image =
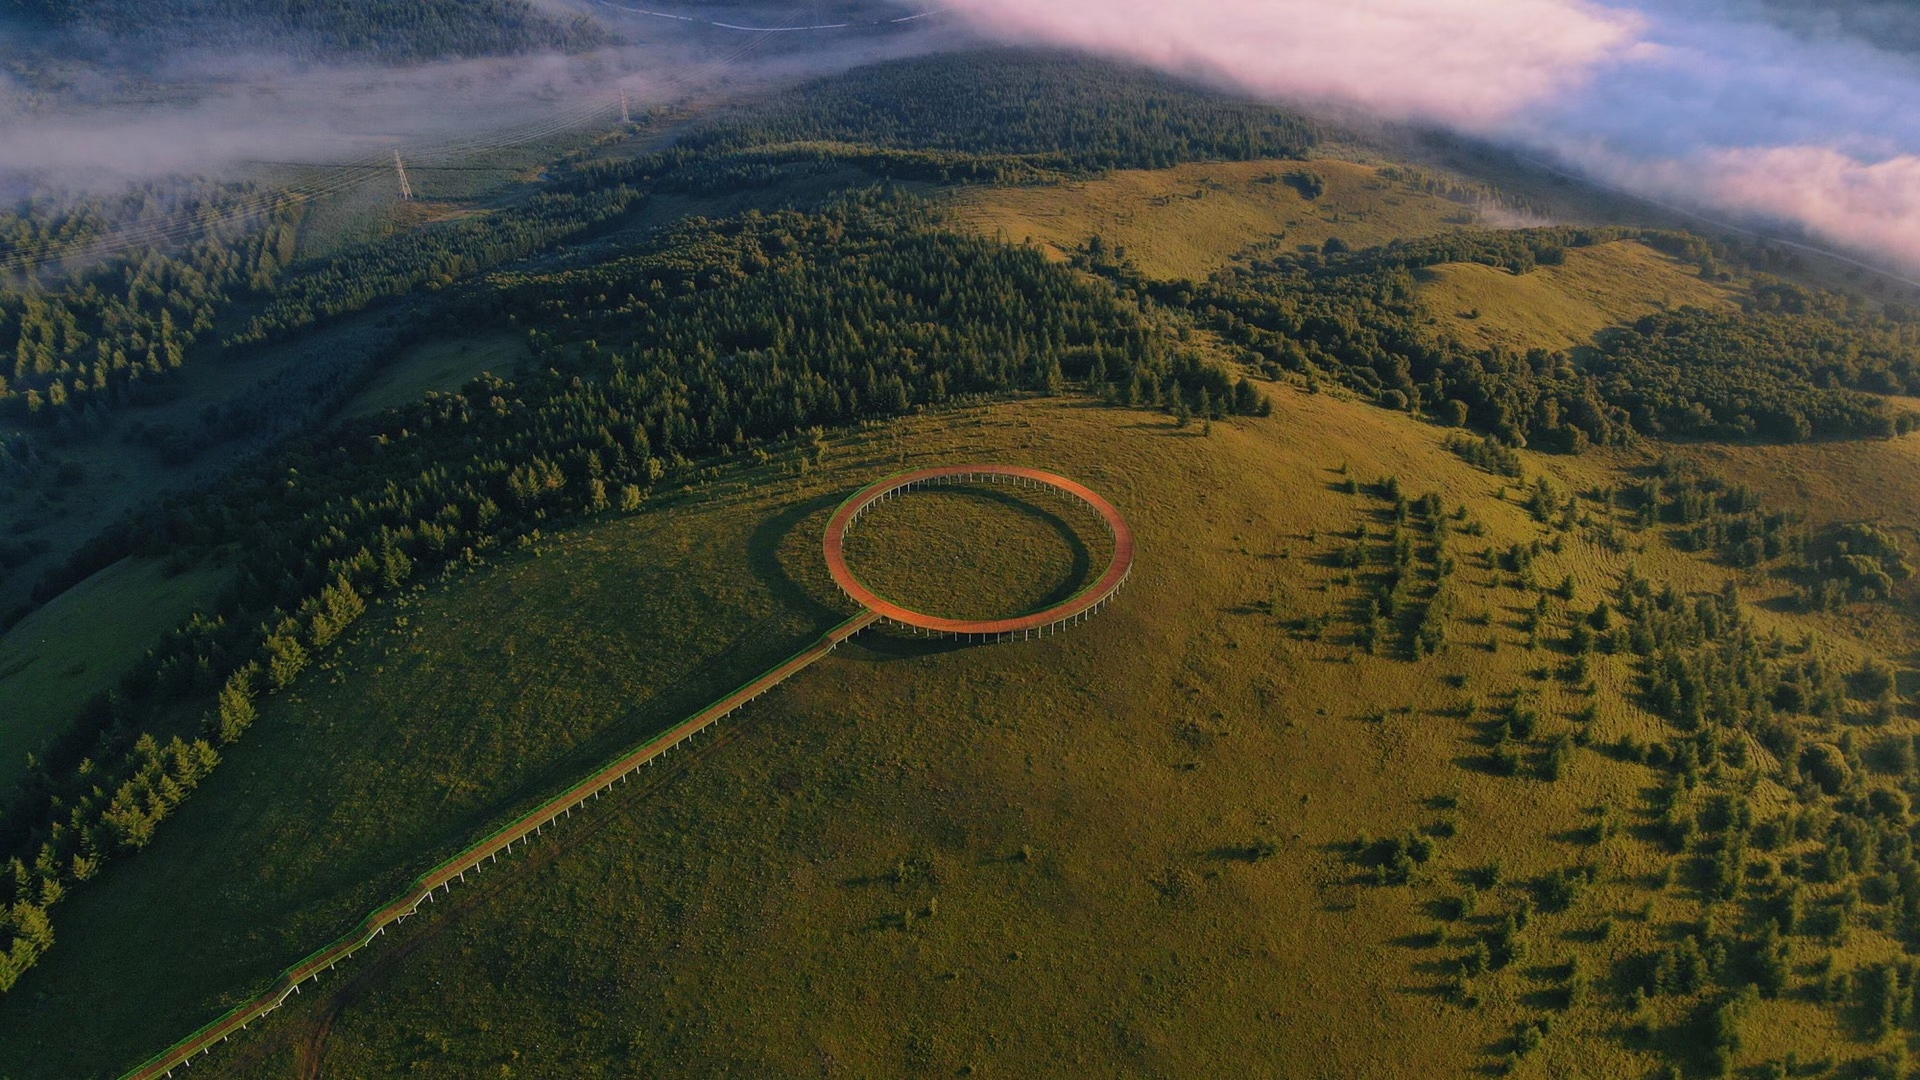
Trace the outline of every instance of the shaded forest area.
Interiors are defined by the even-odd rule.
[[[299,214],[294,204],[241,189],[214,188],[167,195],[140,193],[116,200],[91,200],[60,208],[28,206],[0,219],[9,257],[30,260],[110,242],[130,230],[161,229],[198,221],[202,233],[196,241],[172,251],[138,246],[79,273],[53,289],[31,284],[0,290],[0,346],[11,363],[0,369],[0,407],[54,432],[97,427],[108,410],[165,399],[170,390],[168,377],[184,365],[193,346],[211,333],[225,306],[269,291],[293,256]]]
[[[1322,136],[1318,124],[1272,108],[1210,96],[1165,76],[1072,55],[1010,51],[943,55],[878,64],[802,86],[776,104],[755,106],[709,123],[682,145],[698,154],[800,142],[845,143],[894,150],[947,151],[970,155],[1035,157],[1045,166],[1083,171],[1162,167],[1195,160],[1246,160],[1303,156]]]

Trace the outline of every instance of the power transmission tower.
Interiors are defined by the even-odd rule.
[[[399,151],[396,147],[393,151],[393,159],[398,179],[402,201],[411,201],[413,194]]]
[[[621,120],[623,126],[632,124],[630,116],[628,93],[623,89],[620,94]]]

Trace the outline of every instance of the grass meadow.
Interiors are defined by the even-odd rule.
[[[1106,613],[1056,638],[976,648],[869,633],[811,668],[682,756],[431,909],[193,1068],[224,1077],[867,1075],[1458,1075],[1505,1067],[1516,1025],[1550,1019],[1553,1033],[1516,1065],[1517,1076],[1634,1076],[1652,1071],[1659,1046],[1630,1036],[1622,971],[1701,913],[1698,895],[1663,877],[1672,858],[1643,828],[1652,769],[1583,747],[1553,781],[1530,759],[1512,776],[1489,767],[1485,716],[1518,697],[1538,707],[1542,741],[1585,725],[1593,746],[1661,736],[1663,724],[1633,704],[1631,658],[1597,658],[1587,688],[1559,676],[1565,657],[1523,629],[1544,594],[1480,557],[1482,549],[1544,537],[1509,480],[1474,469],[1443,448],[1444,431],[1339,396],[1278,389],[1273,417],[1201,426],[1063,397],[926,415],[833,441],[818,467],[740,463],[633,516],[586,524],[379,608],[317,674],[268,704],[256,729],[152,846],[63,908],[62,941],[0,1006],[0,1073],[18,1078],[109,1076],[180,1035],[340,928],[459,839],[771,664],[838,615],[817,547],[830,508],[860,483],[913,466],[975,459],[1045,467],[1090,484],[1129,517],[1140,543],[1133,581]],[[902,594],[1018,606],[1073,572],[1033,513],[959,490],[903,496],[868,519],[861,571]],[[1416,661],[1398,644],[1360,648],[1354,616],[1367,573],[1341,566],[1341,551],[1384,541],[1394,513],[1372,484],[1386,476],[1462,515],[1418,566],[1454,559],[1455,609],[1439,652]],[[1629,565],[1688,590],[1715,591],[1729,572],[1672,548],[1651,528],[1614,551],[1580,530],[1534,564],[1538,581],[1575,583],[1549,616],[1592,607]],[[1479,979],[1471,1009],[1448,990],[1459,952],[1521,903],[1540,874],[1591,864],[1596,881],[1562,910],[1533,914],[1528,958]],[[1742,1061],[1850,1045],[1831,1009],[1789,996],[1757,1005]],[[1435,853],[1410,885],[1379,885],[1358,858],[1358,838],[1430,835]],[[1640,458],[1525,459],[1575,491],[1621,478]],[[1010,538],[968,564],[923,555],[970,534]],[[1886,936],[1861,929],[1838,952],[1843,963],[1893,954]],[[1639,1019],[1672,1031],[1688,1005],[1662,997]],[[1595,843],[1588,831],[1605,805],[1630,825]],[[1797,637],[1805,621],[1763,606],[1755,617]],[[1593,993],[1569,1002],[1564,988],[1573,969],[1592,973]],[[967,592],[967,573],[1003,575],[1014,587]],[[1844,657],[1856,646],[1836,628],[1823,639]]]
[[[1399,239],[1443,232],[1476,221],[1472,209],[1384,176],[1378,167],[1331,159],[1309,161],[1264,161],[1191,164],[1156,170],[1118,170],[1097,179],[1048,186],[967,188],[953,195],[953,208],[962,222],[981,233],[1017,244],[1032,241],[1061,258],[1096,234],[1119,247],[1150,277],[1201,279],[1249,249],[1267,244],[1282,250],[1316,249],[1335,236],[1356,249]],[[1303,170],[1319,178],[1324,187],[1310,200],[1285,178]]]
[[[453,392],[484,372],[511,380],[529,356],[526,341],[521,336],[503,334],[484,337],[426,341],[410,347],[381,370],[368,385],[341,409],[341,417],[354,417],[368,415],[416,401],[429,391]]]
[[[927,489],[873,506],[847,535],[845,549],[851,571],[879,595],[925,614],[948,618],[987,619],[1023,614],[1061,603],[1098,576],[1113,556],[1112,545],[1103,521],[1090,508],[1067,495],[991,484],[969,484]]]
[[[1438,326],[1476,349],[1500,345],[1521,353],[1533,348],[1558,350],[1591,344],[1594,335],[1610,327],[1630,325],[1645,315],[1689,305],[1703,307],[1732,306],[1733,288],[1701,279],[1695,269],[1635,241],[1618,241],[1592,247],[1567,250],[1563,264],[1537,267],[1525,276],[1478,264],[1446,264],[1422,272],[1419,292]]]

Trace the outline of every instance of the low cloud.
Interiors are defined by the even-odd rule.
[[[264,55],[178,61],[160,76],[162,86],[187,88],[180,92],[135,96],[105,82],[76,95],[70,88],[53,108],[44,102],[19,106],[0,120],[0,162],[58,186],[101,186],[143,177],[216,172],[251,159],[340,161],[417,140],[433,140],[473,130],[482,115],[503,126],[551,111],[554,98],[580,94],[589,74],[574,61],[556,56],[520,61],[472,60],[412,68],[295,66],[279,56]]]
[[[1570,0],[1357,0],[1333,8],[1300,0],[1062,0],[1039,6],[1016,0],[957,0],[957,8],[981,30],[1004,39],[1072,46],[1220,81],[1274,100],[1336,103],[1394,120],[1429,123],[1515,145],[1611,183],[1698,209],[1779,223],[1907,270],[1920,270],[1920,109],[1920,63],[1863,39],[1772,22],[1763,7],[1737,0],[1649,0],[1610,7]]]
[[[47,61],[50,51],[15,48],[35,58],[29,75],[11,75],[0,65],[0,197],[29,189],[114,191],[127,183],[181,175],[235,175],[260,162],[307,162],[322,166],[377,161],[398,147],[410,161],[456,164],[474,152],[572,128],[612,127],[624,92],[634,113],[718,91],[741,93],[924,48],[927,35],[827,36],[790,45],[762,35],[702,35],[670,23],[652,26],[634,44],[581,54],[552,53],[442,61],[407,65],[305,59],[272,49],[174,52],[132,58],[125,43],[101,43],[94,64]]]
[[[1067,44],[1177,71],[1225,78],[1255,93],[1354,104],[1393,119],[1434,120],[1475,127],[1492,125],[1540,99],[1582,81],[1595,66],[1620,57],[1634,46],[1640,23],[1634,14],[1562,0],[1356,0],[1336,5],[1298,0],[1194,0],[1176,4],[1153,0],[1059,0],[1040,5],[1021,0],[959,0],[954,7],[987,33],[1007,38]]]
[[[1602,181],[1716,215],[1742,215],[1920,273],[1920,58],[1875,44],[1904,37],[1884,31],[1871,40],[1819,23],[1781,24],[1759,0],[1634,0],[1609,6],[1584,0],[1353,0],[1334,6],[1305,0],[952,0],[947,10],[969,28],[1001,40],[1075,47],[1225,84],[1271,100],[1331,105],[1501,141]],[[141,68],[67,66],[13,80],[0,68],[0,195],[42,186],[105,189],[150,176],[231,172],[256,159],[334,162],[375,159],[397,145],[428,163],[569,120],[610,123],[617,90],[626,89],[636,109],[727,84],[732,90],[951,43],[938,19],[899,35],[721,35],[601,8],[638,45],[586,55],[456,61],[403,68],[313,64],[273,53],[164,56]],[[1920,13],[1909,28],[1920,42]]]
[[[1876,253],[1910,271],[1920,267],[1920,156],[1904,155],[1868,163],[1831,149],[1808,146],[1713,151],[1683,160],[1618,169],[1632,186],[1671,198],[1697,200],[1700,192],[1710,192],[1715,206],[1754,219],[1790,225],[1858,251]]]

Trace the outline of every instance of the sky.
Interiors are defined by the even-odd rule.
[[[154,75],[161,85],[206,89],[155,105],[141,87],[88,86],[86,73],[71,74],[74,86],[51,97],[0,72],[0,196],[8,191],[7,167],[39,184],[84,187],[280,158],[329,162],[384,155],[389,146],[468,148],[483,127],[543,130],[555,116],[607,108],[611,86],[626,88],[638,106],[720,86],[789,79],[948,41],[940,23],[1005,41],[1076,48],[1202,78],[1275,103],[1323,104],[1492,140],[1612,186],[1854,253],[1905,275],[1920,275],[1920,108],[1920,55],[1893,51],[1821,23],[1824,5],[1875,0],[1791,0],[1803,16],[1792,29],[1750,0],[1178,0],[930,0],[941,14],[919,34],[873,40],[859,34],[678,36],[679,22],[627,14],[624,2],[596,5],[634,44],[589,57],[462,61],[404,69],[294,64],[275,56],[169,56]],[[1920,40],[1920,10],[1909,16],[1885,8],[1911,23],[1907,41]],[[897,11],[917,11],[909,0],[892,0]]]
[[[1295,0],[1091,0],[954,0],[952,8],[981,32],[1006,40],[1074,47],[1219,81],[1270,101],[1321,102],[1501,142],[1642,195],[1797,231],[1910,273],[1920,273],[1920,109],[1920,60],[1845,34],[1786,27],[1737,0],[1646,0],[1630,7],[1571,0],[1343,0],[1338,4]]]

